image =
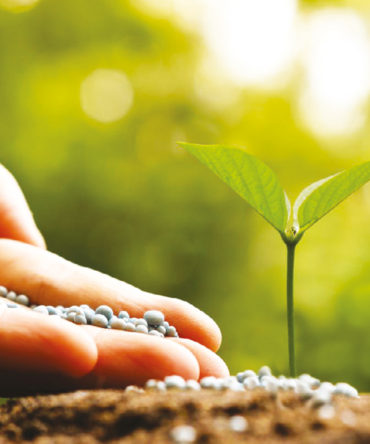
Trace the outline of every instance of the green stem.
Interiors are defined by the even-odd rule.
[[[295,355],[294,332],[294,297],[293,293],[294,275],[294,263],[295,251],[296,243],[287,243],[287,319],[288,333],[289,355],[289,363],[290,373],[291,377],[295,377],[296,372],[295,365]]]

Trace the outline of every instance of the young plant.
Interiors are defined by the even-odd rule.
[[[370,180],[370,165],[369,161],[311,184],[301,192],[292,207],[286,194],[273,171],[264,163],[241,148],[218,145],[204,145],[185,143],[178,143],[208,167],[246,201],[279,232],[287,248],[287,278],[286,285],[288,338],[290,375],[295,376],[294,314],[293,284],[294,280],[294,267],[295,249],[305,232],[309,228],[346,198]]]

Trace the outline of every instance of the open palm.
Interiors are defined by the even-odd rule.
[[[190,304],[177,299],[151,294],[104,274],[72,263],[46,250],[45,241],[36,226],[23,194],[13,176],[0,164],[0,284],[16,292],[28,295],[34,304],[60,305],[87,304],[94,308],[102,304],[110,305],[114,311],[127,310],[131,316],[141,317],[145,311],[152,309],[161,310],[171,324],[176,326],[180,338],[162,338],[136,333],[103,329],[89,325],[80,326],[55,317],[49,317],[24,307],[13,309],[0,302],[0,396],[96,387],[123,387],[129,384],[143,384],[148,378],[162,378],[168,375],[177,374],[189,379],[198,379],[206,375],[228,376],[228,369],[222,360],[215,354],[221,342],[221,335],[219,329],[212,319]]]

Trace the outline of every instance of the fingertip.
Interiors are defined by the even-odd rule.
[[[45,250],[47,249],[47,245],[45,240],[35,223],[34,224],[34,229],[29,231],[29,232],[24,234],[24,239],[23,241],[34,246]]]
[[[181,376],[185,379],[198,379],[200,370],[198,361],[192,352],[180,344],[140,333],[132,333],[112,330],[108,331],[100,331],[96,327],[86,326],[85,330],[91,334],[97,345],[99,355],[97,364],[92,373],[88,378],[91,386],[99,385],[103,387],[120,387],[130,384],[143,385],[150,378],[163,379],[167,376],[176,374]]]
[[[222,341],[222,334],[220,329],[216,322],[209,316],[205,314],[206,317],[208,318],[209,330],[204,332],[207,339],[205,344],[204,345],[214,352],[218,351],[221,345]]]
[[[96,344],[92,337],[78,326],[56,317],[53,321],[55,321],[61,325],[58,326],[58,334],[54,335],[54,340],[57,344],[58,349],[58,362],[66,375],[74,377],[80,377],[92,371],[98,360],[98,352]]]
[[[177,375],[181,376],[185,379],[199,379],[200,369],[199,362],[192,352],[192,351],[180,344],[173,342],[168,342],[162,338],[151,337],[147,337],[146,347],[142,356],[144,362],[142,363],[147,369],[149,378],[146,377],[145,380],[153,377],[157,379],[163,379],[167,376],[173,375]]]
[[[33,233],[34,241],[34,245],[38,247],[46,250],[47,249],[47,245],[45,239],[37,226],[35,221],[34,220],[34,225],[35,229]]]
[[[199,379],[208,376],[214,376],[220,378],[230,376],[229,370],[226,364],[223,359],[206,347],[198,343],[188,339],[177,338],[173,338],[170,340],[178,343],[185,347],[190,351],[191,351],[196,358],[199,364],[200,371],[199,375]]]
[[[0,195],[0,213],[1,217],[0,232],[0,237],[16,240],[33,245],[42,249],[46,249],[45,241],[36,224],[31,211],[28,205],[24,195],[17,181],[14,177],[4,166],[0,164],[0,187],[2,191]]]
[[[177,328],[180,337],[187,338],[202,344],[209,349],[215,352],[219,349],[222,341],[222,337],[221,330],[213,319],[204,312],[185,301],[174,298],[165,298],[168,299],[166,306],[167,311],[166,319]]]

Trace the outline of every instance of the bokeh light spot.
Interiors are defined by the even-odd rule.
[[[126,75],[122,71],[107,69],[97,69],[90,74],[82,83],[80,93],[81,106],[84,112],[90,117],[98,121],[106,123],[117,121],[123,117],[129,110],[133,103],[134,92],[130,82]]]
[[[204,30],[206,41],[209,47],[231,78],[237,83],[244,85],[249,85],[269,87],[269,83],[281,82],[281,75],[286,72],[293,59],[295,47],[295,32],[297,16],[297,0],[209,0],[207,12],[204,22]]]
[[[363,108],[369,93],[370,65],[370,45],[365,23],[357,13],[349,9],[332,9],[318,11],[310,15],[306,24],[304,56],[303,63],[305,71],[305,80],[300,103],[302,116],[307,126],[317,134],[330,136],[350,134],[363,126],[366,116]]]
[[[39,0],[0,0],[0,6],[1,8],[9,10],[13,12],[20,12],[25,11],[33,7],[37,4]]]

